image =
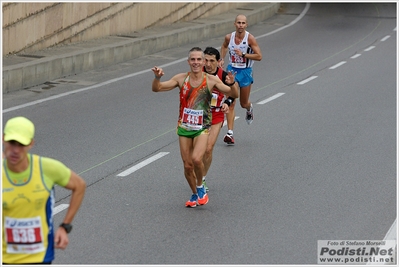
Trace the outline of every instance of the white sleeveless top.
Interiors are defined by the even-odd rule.
[[[250,46],[249,47],[248,40],[249,32],[246,31],[243,39],[239,45],[235,45],[235,36],[236,32],[234,30],[231,35],[230,41],[228,46],[229,52],[229,63],[232,67],[237,68],[248,68],[253,66],[254,62],[253,60],[246,58],[244,58],[240,56],[235,53],[234,49],[239,48],[242,52],[247,54],[251,54],[253,51]]]

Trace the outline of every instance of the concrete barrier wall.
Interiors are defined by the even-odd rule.
[[[130,34],[135,31],[151,27],[166,25],[182,21],[190,21],[196,19],[219,14],[230,9],[237,8],[246,4],[245,2],[239,3],[206,3],[202,2],[182,3],[177,2],[171,3],[114,2],[82,3],[76,2],[20,3],[2,3],[3,25],[3,55],[22,53],[26,54],[58,45],[86,41],[107,36]]]
[[[224,12],[227,5],[212,3],[197,3],[196,8],[184,5],[178,10],[165,14],[165,16],[150,20],[155,22],[141,31],[127,32],[125,36],[110,36],[70,45],[62,45],[32,53],[36,58],[20,62],[22,58],[26,58],[26,54],[22,57],[18,55],[3,55],[3,94],[24,89],[64,77],[119,63],[174,47],[212,38],[223,35],[234,29],[233,23],[235,15],[242,14],[246,15],[250,24],[262,21],[274,15],[280,7],[280,3],[252,3],[246,2],[242,8],[233,8],[228,12]],[[95,32],[108,31],[105,27],[100,27],[95,25],[89,29],[84,31],[80,34],[85,36],[84,32]],[[176,17],[180,18],[178,23],[171,23]],[[151,9],[147,9],[147,14],[151,14]],[[135,11],[142,14],[143,9]],[[118,16],[114,16],[114,20],[118,20]]]

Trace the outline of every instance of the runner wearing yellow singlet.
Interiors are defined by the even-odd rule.
[[[65,249],[69,242],[68,235],[72,228],[71,223],[83,199],[86,185],[83,179],[63,164],[57,160],[28,153],[34,143],[34,126],[31,121],[23,117],[18,117],[8,120],[4,128],[3,143],[4,149],[3,153],[2,186],[3,191],[2,226],[3,230],[2,249],[2,264],[50,264],[54,259],[54,248]],[[54,194],[54,187],[55,183],[72,191],[69,207],[62,224],[55,230],[53,225],[54,205],[55,201]]]

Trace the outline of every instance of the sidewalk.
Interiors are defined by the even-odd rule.
[[[281,3],[249,3],[244,8],[234,9],[219,15],[197,20],[165,26],[145,29],[127,36],[113,36],[75,44],[58,46],[26,55],[11,55],[3,56],[3,94],[42,84],[49,81],[95,69],[119,63],[142,56],[151,54],[174,47],[224,35],[234,30],[233,21],[238,14],[244,14],[252,25],[273,16],[278,10]]]

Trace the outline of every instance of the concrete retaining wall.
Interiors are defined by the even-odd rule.
[[[222,12],[216,16],[208,16],[174,24],[167,24],[168,16],[158,20],[159,24],[166,23],[167,26],[153,26],[143,30],[126,34],[131,36],[125,38],[110,36],[70,46],[56,46],[43,52],[39,51],[33,52],[39,58],[19,63],[6,64],[3,55],[3,93],[11,92],[42,84],[46,82],[110,65],[121,63],[138,57],[154,53],[180,45],[196,42],[223,35],[232,31],[235,15],[242,14],[246,15],[250,24],[255,24],[274,15],[280,7],[280,3],[246,3],[244,8],[233,10],[226,14]],[[187,16],[181,19],[187,19],[189,15],[195,17],[199,14],[188,14],[184,11]]]
[[[189,21],[222,13],[227,10],[245,5],[245,3],[203,3],[199,2],[187,3],[138,3],[132,2],[110,3],[81,3],[77,2],[53,3],[3,3],[3,40],[3,54],[29,53],[57,45],[86,41],[107,36],[129,34],[136,31],[150,27],[166,25],[178,22]]]

